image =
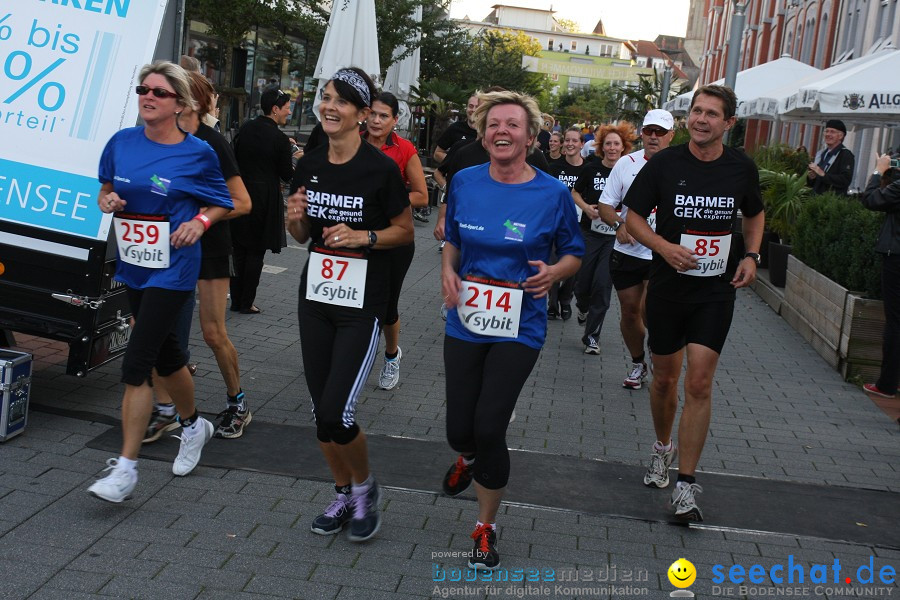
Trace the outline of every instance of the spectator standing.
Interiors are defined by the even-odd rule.
[[[281,181],[289,182],[293,175],[291,140],[278,128],[285,124],[290,112],[290,96],[279,89],[262,92],[261,103],[263,114],[243,124],[233,142],[239,169],[252,201],[251,214],[231,220],[231,229],[235,274],[231,279],[231,310],[245,314],[257,314],[262,311],[254,304],[266,249],[278,254],[286,244],[284,225],[284,203],[281,190]],[[298,157],[303,153],[293,153]]]
[[[814,193],[820,194],[833,190],[836,194],[846,195],[852,180],[855,163],[855,158],[851,151],[842,144],[846,134],[846,128],[843,122],[837,119],[827,120],[824,132],[826,146],[816,154],[815,158],[808,166],[807,182],[812,188]]]
[[[890,157],[886,154],[879,157],[876,162],[876,167],[860,200],[867,209],[887,213],[874,250],[882,256],[882,288],[885,317],[885,326],[883,335],[881,374],[875,383],[865,383],[864,388],[868,393],[887,398],[895,398],[900,380],[900,181],[894,180],[888,184],[884,182],[895,169],[890,169]]]

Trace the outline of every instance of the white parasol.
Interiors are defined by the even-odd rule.
[[[411,116],[411,112],[408,105],[412,88],[419,86],[420,62],[420,50],[418,46],[410,55],[391,64],[385,77],[384,90],[393,93],[400,101],[400,109],[398,129],[408,132]],[[422,16],[422,6],[418,5],[412,15],[416,22],[421,22]],[[407,51],[406,45],[400,45],[393,52],[394,57],[400,56]],[[417,43],[421,37],[421,30],[417,29],[414,39]]]
[[[374,0],[333,0],[329,23],[313,76],[319,81],[313,105],[313,111],[318,119],[319,92],[338,69],[354,66],[362,69],[377,81],[380,74],[375,7]]]
[[[745,103],[752,102],[769,91],[819,71],[815,68],[787,56],[783,56],[775,60],[758,65],[737,73],[734,90],[738,100],[738,106],[737,115],[743,117],[741,111]],[[676,115],[687,114],[694,91],[680,95],[665,105],[666,109]],[[715,85],[724,85],[724,78],[714,82]]]
[[[841,119],[848,122],[872,126],[900,126],[900,85],[895,76],[900,70],[900,52],[896,49],[885,49],[878,52],[849,61],[826,70],[814,79],[803,82],[795,88],[795,92],[778,102],[778,117],[784,120],[814,120]]]

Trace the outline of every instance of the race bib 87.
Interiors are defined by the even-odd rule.
[[[368,261],[363,253],[343,250],[318,247],[310,247],[307,276],[306,299],[323,303],[362,309],[364,301]]]
[[[688,230],[681,235],[680,245],[689,249],[695,254],[698,264],[696,269],[685,271],[684,275],[700,277],[709,277],[721,275],[725,273],[731,245],[731,231],[707,232]]]

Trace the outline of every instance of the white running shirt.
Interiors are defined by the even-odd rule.
[[[637,174],[647,162],[643,149],[620,158],[614,166],[609,176],[599,201],[614,208],[621,204]],[[648,248],[636,241],[631,244],[621,244],[617,238],[614,245],[614,250],[631,256],[646,260],[652,260],[652,251]],[[647,221],[655,232],[655,210]],[[620,216],[625,220],[628,210],[628,206],[622,205]]]

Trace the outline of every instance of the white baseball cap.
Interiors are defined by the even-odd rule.
[[[674,128],[674,119],[671,113],[662,109],[652,109],[645,116],[642,127],[654,126],[658,126],[670,131]]]

